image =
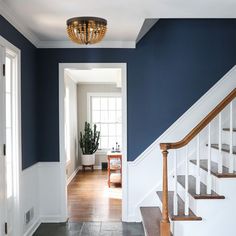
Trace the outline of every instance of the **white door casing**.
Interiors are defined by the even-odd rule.
[[[0,236],[4,235],[13,236],[19,235],[20,229],[20,217],[19,212],[20,208],[19,199],[20,168],[21,150],[21,141],[20,103],[20,51],[2,37],[0,37],[0,109],[1,113],[0,120]]]
[[[64,131],[64,95],[65,91],[64,78],[64,70],[70,68],[77,69],[86,68],[90,66],[94,68],[121,68],[122,84],[122,156],[123,154],[122,161],[122,221],[128,221],[128,191],[127,186],[128,188],[127,158],[127,64],[125,63],[59,63],[59,119],[60,153],[60,167],[61,177],[60,181],[61,191],[61,219],[67,219],[67,191],[66,168],[66,155],[64,147],[65,139],[64,141],[65,136]]]

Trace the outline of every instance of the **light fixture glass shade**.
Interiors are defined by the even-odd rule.
[[[107,28],[107,22],[105,19],[96,17],[76,17],[67,20],[67,30],[69,38],[74,42],[80,44],[86,44],[84,45],[90,44],[94,44],[99,42],[104,38]]]

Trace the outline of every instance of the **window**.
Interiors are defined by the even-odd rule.
[[[106,93],[102,94],[97,94],[89,95],[90,113],[90,121],[92,125],[96,124],[98,129],[101,133],[99,149],[109,149],[116,148],[116,144],[117,142],[121,149],[122,139],[122,100],[120,94],[113,94]]]

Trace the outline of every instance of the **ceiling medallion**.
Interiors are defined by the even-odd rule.
[[[73,17],[75,18],[68,19],[67,22],[67,30],[69,38],[74,42],[80,44],[85,44],[85,45],[98,43],[99,42],[104,38],[107,28],[107,20],[103,19],[104,18],[92,17]]]

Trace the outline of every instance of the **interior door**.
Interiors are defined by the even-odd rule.
[[[4,235],[13,236],[14,206],[14,200],[13,167],[14,151],[13,153],[14,145],[14,124],[15,120],[14,101],[14,76],[16,76],[15,60],[14,55],[11,51],[1,46],[0,47],[0,61],[1,65],[0,88],[0,150],[0,236]]]
[[[0,109],[1,113],[0,118],[0,236],[5,235],[5,231],[6,213],[6,207],[5,203],[6,199],[6,178],[5,165],[6,161],[5,156],[5,146],[6,140],[5,123],[6,125],[5,117],[6,119],[5,112],[5,73],[4,71],[5,69],[3,65],[5,64],[5,48],[1,46],[0,47]]]

